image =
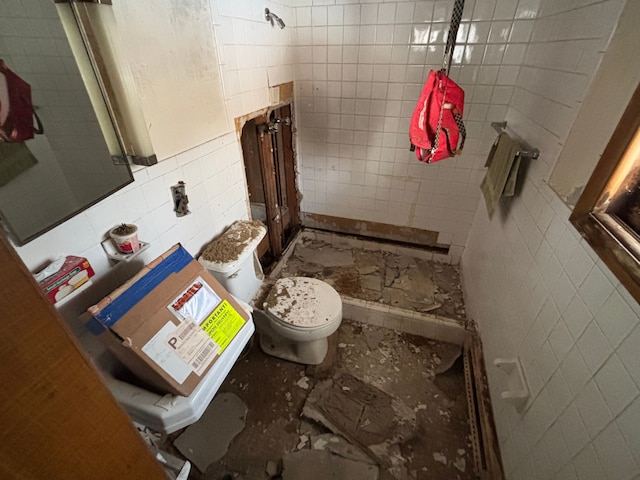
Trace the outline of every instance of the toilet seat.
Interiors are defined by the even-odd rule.
[[[309,330],[321,328],[340,320],[342,316],[342,304],[339,294],[327,283],[318,279],[302,277],[291,277],[277,280],[263,305],[265,310],[273,320],[288,329],[297,330]]]

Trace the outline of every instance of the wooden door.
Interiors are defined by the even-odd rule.
[[[0,379],[0,479],[167,479],[164,471],[152,455],[127,416],[81,352],[63,320],[44,296],[20,259],[4,236],[0,233],[0,264],[2,268],[0,279]]]

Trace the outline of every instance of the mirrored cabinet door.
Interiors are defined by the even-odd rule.
[[[125,158],[101,97],[97,81],[83,47],[68,4],[54,4],[52,0],[18,0],[4,4],[12,7],[0,11],[0,57],[9,69],[30,85],[32,102],[36,113],[43,126],[43,133],[21,142],[0,142],[0,213],[4,227],[17,244],[23,245],[133,181],[129,164],[115,158]],[[0,117],[6,102],[0,104]]]

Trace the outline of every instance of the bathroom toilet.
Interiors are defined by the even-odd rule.
[[[253,317],[259,337],[262,350],[267,354],[290,361],[312,365],[321,363],[326,355],[328,346],[327,337],[336,331],[342,321],[342,303],[339,294],[327,283],[313,278],[294,277],[278,279],[268,294],[262,310],[254,308]],[[252,301],[264,277],[256,253],[256,248],[266,233],[266,227],[259,228],[255,225],[259,222],[240,221],[235,223],[216,240],[209,245],[198,261],[235,297],[248,303]],[[216,251],[234,252],[229,259],[215,257]],[[208,258],[204,258],[207,251],[211,252]],[[219,248],[218,241],[226,248]],[[245,233],[251,229],[250,237]],[[238,242],[233,245],[234,238]]]
[[[254,221],[236,221],[217,239],[209,244],[198,259],[199,263],[213,275],[223,287],[237,299],[249,303],[260,287],[264,278],[263,271],[258,259],[256,249],[266,234],[268,229],[260,222]]]
[[[320,364],[325,358],[328,348],[328,337],[338,329],[342,319],[342,301],[337,291],[328,284],[318,279],[301,277],[291,277],[277,280],[263,305],[264,315],[256,311],[256,323],[258,327],[261,348],[267,354],[290,361],[311,365]]]

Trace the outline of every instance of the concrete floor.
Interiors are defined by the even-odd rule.
[[[322,366],[304,366],[267,356],[259,348],[257,338],[245,358],[236,364],[219,391],[236,394],[248,407],[245,427],[232,441],[225,455],[202,473],[194,468],[189,478],[196,480],[240,479],[253,480],[276,478],[295,480],[370,478],[389,479],[474,479],[466,396],[460,346],[345,318],[340,328],[330,339],[329,353]],[[302,238],[289,254],[284,267],[275,270],[276,276],[311,276],[328,281],[344,296],[391,305],[407,311],[432,312],[455,321],[463,329],[467,324],[457,268],[394,251],[355,247],[344,243],[337,245],[314,236]],[[375,469],[375,475],[337,473],[336,466],[345,454],[326,453],[327,443],[337,441],[336,433],[302,415],[305,402],[318,382],[339,378],[346,374],[352,375],[368,388],[378,389],[407,411],[412,420],[403,434],[387,441],[382,452],[362,443],[365,461],[357,463],[356,467]],[[266,463],[281,464],[284,457],[286,469],[281,472],[265,472]],[[358,439],[343,440],[349,451],[357,450]],[[308,455],[321,453],[325,462],[310,460]],[[324,446],[324,452],[313,452],[314,447]],[[168,444],[182,432],[178,432],[166,440]]]

